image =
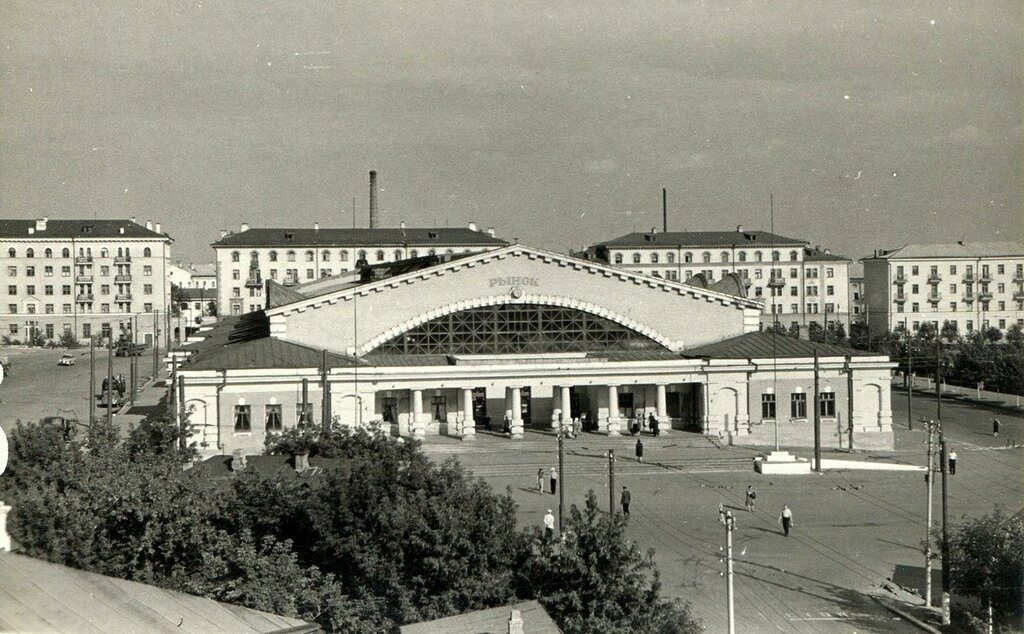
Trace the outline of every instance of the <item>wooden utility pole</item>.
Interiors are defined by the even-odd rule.
[[[728,619],[728,630],[729,634],[735,634],[734,586],[733,559],[732,533],[735,527],[735,519],[730,510],[725,517],[726,541],[726,564]]]
[[[848,448],[851,453],[854,448],[854,390],[855,388],[853,379],[852,356],[847,354],[846,360],[847,370],[848,430]]]
[[[942,599],[942,625],[949,625],[951,621],[950,602],[950,578],[951,572],[948,527],[947,457],[948,457],[947,447],[940,426],[940,465],[942,477]]]
[[[608,454],[609,498],[609,512],[610,516],[614,516],[615,500],[615,474],[614,470],[615,458],[614,449],[610,449]]]
[[[159,309],[153,312],[153,334],[152,338],[153,344],[153,366],[152,373],[154,382],[158,376],[159,366]]]
[[[108,354],[107,375],[107,382],[104,396],[107,410],[106,415],[106,419],[108,426],[112,425],[112,418],[113,414],[112,409],[111,394],[113,390],[113,359],[112,332],[107,336],[107,350]]]
[[[563,521],[564,517],[564,500],[566,483],[566,476],[564,468],[564,452],[562,427],[560,427],[558,433],[557,442],[558,440],[558,472],[561,480],[559,488],[558,523],[559,534],[564,535]]]
[[[814,359],[814,392],[813,397],[814,419],[814,447],[815,471],[821,474],[821,428],[819,394],[819,352],[815,348]]]
[[[96,369],[95,364],[95,341],[94,337],[90,336],[90,380],[89,387],[90,391],[89,400],[89,419],[90,429],[95,421],[95,398],[96,394],[95,385],[95,373]]]
[[[932,453],[934,425],[929,423],[928,428],[926,479],[927,497],[925,559],[925,606],[930,608],[932,597],[932,541],[931,530],[933,519],[932,501],[933,495],[933,457]]]
[[[913,380],[912,363],[913,359],[911,351],[911,340],[909,330],[905,325],[905,330],[907,337],[907,356],[908,362],[906,382],[908,393],[908,430],[912,430],[912,409],[913,387]]]

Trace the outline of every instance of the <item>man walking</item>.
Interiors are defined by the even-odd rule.
[[[641,439],[638,437],[635,448],[635,452],[638,462],[643,463],[643,459],[644,447]]]
[[[998,438],[1000,426],[1000,422],[998,418],[993,419],[993,436]]]
[[[557,491],[558,481],[558,473],[555,467],[552,467],[550,471],[550,492],[553,496]]]
[[[631,493],[625,484],[622,487],[621,499],[621,503],[623,514],[628,517],[630,515],[630,511]]]
[[[756,498],[756,493],[753,488],[752,485],[748,485],[745,494],[745,505],[748,512],[752,512]]]
[[[537,475],[537,490],[539,494],[543,494],[544,489],[543,485],[544,483],[543,468],[539,468]]]
[[[956,467],[957,455],[955,449],[951,449],[948,459],[949,475],[955,475],[956,471]]]
[[[780,522],[782,525],[785,537],[789,535],[790,529],[794,526],[793,521],[793,515],[788,505],[784,505],[780,517]]]
[[[548,509],[543,519],[545,540],[546,542],[550,543],[553,539],[555,520],[551,509]]]

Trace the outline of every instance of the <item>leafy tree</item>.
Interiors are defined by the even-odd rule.
[[[958,342],[960,339],[957,322],[946,320],[943,324],[941,329],[940,336],[943,341],[950,343]]]
[[[1013,324],[1007,331],[1005,338],[1008,343],[1019,351],[1024,351],[1024,329],[1018,324]]]
[[[865,350],[869,349],[869,329],[867,324],[863,322],[855,321],[851,324],[850,333],[850,344],[854,349]]]
[[[979,600],[979,613],[985,613],[990,599],[996,620],[1016,628],[1024,627],[1024,518],[1019,514],[1009,518],[997,511],[993,514],[972,520],[954,528],[950,540],[953,588],[959,592]]]
[[[518,582],[521,596],[535,596],[546,606],[562,630],[568,633],[644,633],[687,634],[701,631],[701,623],[690,615],[688,606],[661,598],[660,575],[653,561],[653,549],[642,556],[637,545],[625,538],[626,520],[620,515],[609,516],[599,510],[596,496],[592,490],[588,494],[582,512],[574,505],[570,510],[562,543],[555,545],[545,542],[539,528],[533,528],[532,548],[520,565]]]
[[[995,327],[982,328],[982,335],[985,340],[990,343],[997,343],[1001,340],[1003,336],[1002,332],[999,328]]]

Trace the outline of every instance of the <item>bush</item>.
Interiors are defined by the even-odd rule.
[[[58,338],[58,346],[70,349],[80,347],[81,344],[72,331],[66,331]]]

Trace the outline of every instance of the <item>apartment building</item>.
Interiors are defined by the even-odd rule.
[[[217,277],[216,286],[218,312],[222,315],[237,315],[265,308],[264,288],[266,279],[273,280],[286,286],[292,286],[349,272],[363,265],[373,265],[431,255],[468,254],[507,246],[508,242],[495,238],[493,227],[481,232],[473,222],[466,228],[405,228],[404,223],[397,228],[321,228],[316,224],[312,229],[296,228],[252,228],[243,223],[238,233],[222,232],[221,239],[212,244],[216,254]]]
[[[829,250],[810,246],[807,241],[760,231],[745,230],[742,226],[733,231],[666,232],[632,233],[588,247],[585,257],[625,268],[634,272],[684,283],[701,277],[703,282],[711,284],[734,272],[746,281],[748,296],[763,303],[761,326],[777,322],[786,327],[839,322],[849,329],[851,310],[849,280],[850,259],[833,254]]]
[[[0,333],[11,340],[26,341],[35,333],[47,340],[57,340],[65,333],[72,333],[77,339],[116,336],[137,324],[137,340],[150,344],[155,336],[162,336],[170,292],[168,273],[171,238],[150,221],[143,226],[130,219],[51,220],[45,217],[37,220],[0,220]]]
[[[902,324],[914,331],[927,321],[940,328],[947,322],[953,323],[961,334],[984,328],[995,327],[1005,332],[1013,324],[1024,325],[1024,244],[1013,242],[970,243],[961,241],[953,244],[909,244],[896,249],[875,252],[873,256],[863,259],[865,292],[869,330],[872,336],[880,336]]]

